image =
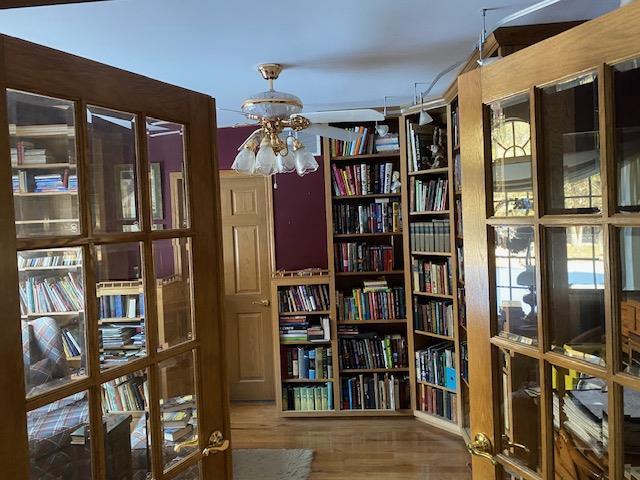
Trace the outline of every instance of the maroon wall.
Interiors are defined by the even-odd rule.
[[[315,267],[327,268],[326,224],[322,159],[318,156],[319,170],[300,178],[296,173],[276,175],[278,188],[273,190],[274,226],[276,261],[276,268],[280,270],[292,270]],[[237,148],[256,127],[242,127],[238,128],[218,128],[218,160],[220,169],[230,169],[237,152]]]

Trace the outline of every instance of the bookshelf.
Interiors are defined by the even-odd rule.
[[[405,280],[403,210],[404,184],[400,183],[403,166],[400,155],[399,121],[397,117],[382,122],[389,127],[389,132],[383,139],[376,134],[374,122],[360,124],[344,123],[335,126],[359,131],[364,134],[359,141],[350,144],[324,138],[323,146],[329,275],[332,300],[331,308],[336,327],[335,345],[338,374],[335,386],[338,403],[337,416],[391,416],[412,414],[414,390],[411,355],[413,348],[408,332]]]
[[[404,112],[400,119],[401,157],[403,165],[401,183],[407,186],[404,192],[403,216],[407,219],[407,231],[404,236],[405,284],[411,286],[407,295],[413,358],[412,374],[415,385],[413,402],[414,416],[422,421],[457,434],[462,434],[466,419],[468,427],[468,394],[461,373],[463,342],[467,339],[460,323],[463,318],[464,306],[463,271],[459,268],[464,264],[461,257],[462,231],[457,221],[461,213],[461,189],[459,179],[459,162],[454,161],[459,154],[459,137],[457,125],[457,101],[454,97],[451,103],[441,100],[432,103],[426,108],[435,121],[422,127],[418,123],[420,108],[414,108]]]

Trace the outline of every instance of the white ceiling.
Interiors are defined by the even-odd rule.
[[[500,19],[535,2],[531,0],[321,0],[314,2],[298,0],[112,0],[103,2],[0,11],[0,32],[9,34],[212,95],[220,107],[236,109],[247,95],[266,89],[266,85],[254,68],[260,62],[279,62],[288,66],[276,84],[276,88],[302,97],[306,111],[335,108],[382,105],[384,95],[392,105],[408,103],[413,95],[413,81],[430,81],[439,71],[469,54],[480,33],[482,7],[509,6],[486,14],[489,30]],[[565,0],[521,20],[517,23],[538,23],[593,18],[616,7],[620,0]],[[238,114],[220,111],[218,125],[229,125],[243,121]],[[450,77],[442,80],[432,93],[441,93],[450,82]]]

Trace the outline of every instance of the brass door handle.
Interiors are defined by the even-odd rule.
[[[201,455],[206,456],[213,454],[225,451],[229,448],[229,440],[224,439],[223,434],[219,431],[214,431],[209,438],[209,444],[203,450]]]
[[[269,299],[262,299],[259,301],[253,301],[252,304],[257,305],[261,305],[265,307],[267,307],[271,304]]]
[[[475,437],[473,441],[467,444],[467,450],[473,455],[481,457],[487,459],[494,465],[498,464],[493,455],[493,448],[490,440],[486,435],[482,433],[478,433]]]
[[[530,453],[530,449],[525,445],[519,443],[511,442],[508,436],[506,435],[502,435],[502,437],[503,445],[507,448],[518,448],[522,450],[527,453]]]

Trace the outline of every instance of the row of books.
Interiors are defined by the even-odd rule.
[[[374,153],[375,141],[375,134],[373,128],[364,126],[347,127],[345,130],[352,132],[357,132],[359,135],[357,141],[342,141],[344,140],[331,139],[331,151],[333,156],[355,156]]]
[[[366,243],[346,242],[339,242],[334,244],[335,268],[337,272],[381,272],[394,270],[394,250],[392,245],[371,245]]]
[[[450,259],[443,261],[434,261],[415,258],[412,261],[413,286],[415,290],[420,292],[444,295],[452,295]]]
[[[325,384],[314,386],[295,386],[287,385],[283,387],[282,400],[283,409],[287,411],[328,411],[334,409],[333,396],[333,385],[330,381]]]
[[[453,144],[454,148],[460,146],[460,139],[459,116],[459,111],[457,107],[452,110],[451,116],[453,140]]]
[[[444,178],[424,180],[413,177],[410,180],[409,203],[411,212],[436,211],[442,211],[447,210],[448,180]]]
[[[12,166],[40,164],[44,164],[53,159],[52,155],[48,155],[46,149],[38,148],[34,148],[33,142],[17,141],[16,146],[10,149],[11,159]]]
[[[18,255],[17,260],[18,268],[53,267],[62,266],[79,266],[81,262],[79,251],[75,250],[56,251],[40,256],[26,256],[23,254]]]
[[[343,334],[339,340],[340,356],[340,369],[378,369],[403,368],[408,365],[407,354],[407,343],[405,337],[400,334],[390,334],[380,337],[376,332],[358,333],[349,336],[345,336],[342,330]]]
[[[424,304],[418,303],[414,303],[414,323],[415,329],[440,335],[449,336],[453,336],[454,331],[453,324],[454,320],[453,315],[453,305],[451,302],[439,301],[430,301]]]
[[[409,408],[410,402],[409,382],[407,376],[399,376],[386,374],[382,375],[377,373],[372,375],[365,375],[361,374],[357,376],[342,379],[341,387],[342,393],[342,409],[347,410],[399,410]]]
[[[356,234],[369,233],[400,232],[402,223],[400,202],[396,201],[390,202],[388,198],[380,198],[367,205],[354,205],[341,203],[333,205],[334,234]]]
[[[67,358],[77,357],[82,354],[82,350],[79,343],[69,329],[62,329],[61,333],[64,351]]]
[[[330,307],[329,292],[328,285],[324,284],[320,285],[303,285],[284,287],[278,288],[279,306],[279,311],[282,313],[305,311],[327,311]]]
[[[455,423],[457,422],[457,415],[456,394],[423,384],[419,384],[419,409],[424,412],[442,417]]]
[[[282,378],[287,379],[307,379],[311,380],[322,379],[333,379],[332,351],[331,347],[318,347],[314,348],[304,347],[284,347],[281,352],[282,368]]]
[[[183,395],[166,399],[161,399],[161,410],[163,421],[163,435],[165,440],[169,442],[178,442],[191,436],[194,432],[194,427],[197,417],[196,403],[193,395]]]
[[[451,250],[450,227],[450,223],[448,219],[435,219],[428,222],[415,222],[410,225],[410,239],[412,251],[422,252],[449,253]]]
[[[148,387],[146,374],[140,373],[134,373],[106,382],[102,384],[102,408],[104,413],[127,411],[142,411],[148,409]]]
[[[462,207],[462,201],[458,198],[455,202],[455,227],[457,236],[462,236],[463,232]]]
[[[456,380],[455,357],[454,346],[449,342],[443,342],[415,352],[416,370],[416,374],[417,380],[427,382],[454,390],[457,384]]]
[[[465,327],[467,326],[466,307],[465,295],[465,291],[464,287],[459,286],[457,291],[458,301],[458,316],[459,324]]]
[[[101,319],[116,318],[127,318],[131,319],[144,316],[144,293],[137,294],[125,294],[105,295],[99,296],[99,314]]]
[[[460,245],[456,247],[458,265],[457,272],[458,278],[458,282],[464,283],[465,277],[464,251],[463,246]]]
[[[350,296],[340,291],[337,292],[337,311],[338,321],[358,321],[396,319],[406,319],[405,295],[405,291],[403,287],[388,287],[386,281],[382,280],[377,283],[365,281],[364,288],[357,288],[352,290]]]
[[[70,272],[65,276],[40,278],[32,277],[20,282],[19,288],[20,292],[21,308],[22,316],[31,313],[64,312],[73,311],[78,311],[83,309],[84,293],[81,281],[76,273]]]
[[[322,342],[330,340],[330,322],[329,317],[322,317],[311,321],[305,316],[288,316],[280,318],[280,339],[281,343],[297,343],[310,341],[311,342]]]
[[[399,193],[399,191],[392,191],[393,183],[393,164],[389,162],[387,163],[372,163],[357,165],[350,165],[340,168],[335,164],[332,165],[332,180],[334,195],[342,197],[347,196],[363,195]]]
[[[454,163],[454,192],[459,193],[462,189],[462,182],[461,161],[461,157],[459,153],[455,154]]]
[[[466,340],[460,343],[460,348],[461,362],[460,369],[461,377],[468,382],[469,380],[469,365],[468,344]]]
[[[415,123],[407,121],[407,144],[408,164],[411,172],[426,170],[433,168],[434,161],[432,157],[432,152],[430,147],[433,143],[434,125],[427,125],[421,126]]]

